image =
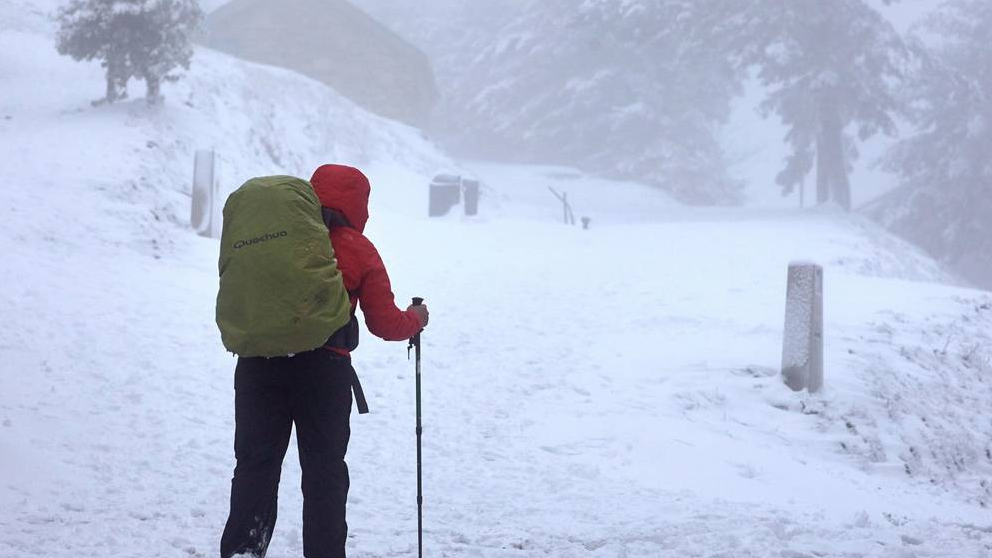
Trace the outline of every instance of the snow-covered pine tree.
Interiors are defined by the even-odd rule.
[[[192,55],[191,35],[204,17],[197,0],[74,0],[57,13],[58,26],[57,49],[60,54],[71,56],[76,60],[99,60],[106,71],[107,88],[104,98],[94,103],[111,103],[127,97],[127,83],[132,78],[144,80],[147,88],[147,99],[150,104],[157,103],[161,97],[160,89],[162,81],[174,81],[178,79],[177,68],[188,69]]]
[[[445,20],[408,18],[395,24],[419,41],[435,62],[442,98],[433,127],[444,144],[460,155],[532,163],[564,164],[605,176],[641,180],[662,188],[685,202],[696,204],[731,204],[740,200],[740,184],[730,178],[715,132],[727,116],[737,85],[724,53],[706,49],[688,56],[683,47],[686,24],[705,2],[668,0],[489,0],[484,2],[444,0]],[[359,4],[377,6],[377,14],[410,14],[411,4],[402,0],[358,0]]]
[[[886,20],[863,0],[709,0],[705,5],[715,9],[708,16],[711,20],[709,28],[715,41],[720,41],[740,67],[757,68],[758,79],[770,91],[760,107],[765,114],[777,114],[788,128],[786,139],[792,151],[777,179],[785,194],[790,193],[816,167],[817,203],[834,202],[847,209],[851,209],[850,170],[858,155],[857,144],[881,132],[894,137],[896,130],[894,116],[903,110],[893,91],[904,78],[911,53],[900,36]]]
[[[887,158],[885,166],[902,177],[904,186],[872,205],[871,212],[894,231],[915,242],[977,284],[992,289],[992,39],[992,3],[987,0],[954,0],[931,17],[922,28],[938,46],[924,65],[912,91],[915,109],[912,114],[918,133],[896,145]]]
[[[571,38],[588,50],[572,62],[580,72],[587,63],[598,64],[591,89],[576,92],[580,99],[588,95],[607,111],[598,117],[609,122],[608,132],[600,136],[624,155],[618,168],[624,175],[651,180],[687,203],[723,205],[740,202],[741,183],[729,177],[722,150],[717,140],[717,131],[729,115],[731,99],[739,92],[739,73],[719,49],[707,44],[690,44],[702,11],[707,9],[707,2],[676,0],[586,0],[578,6],[567,1],[552,18],[562,21]],[[565,16],[570,5],[576,13],[572,22]],[[625,107],[621,104],[625,98],[634,103]],[[548,0],[538,0],[543,6]]]

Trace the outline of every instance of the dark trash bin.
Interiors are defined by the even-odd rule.
[[[478,204],[480,193],[480,185],[478,180],[472,180],[466,179],[462,181],[464,193],[464,212],[466,216],[474,216],[478,214]]]
[[[429,188],[429,217],[436,217],[446,215],[453,206],[459,203],[461,196],[461,177],[452,175],[438,175],[432,181]]]

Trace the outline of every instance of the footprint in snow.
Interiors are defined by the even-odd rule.
[[[909,545],[917,546],[923,544],[923,540],[909,535],[901,535],[901,539],[904,544]]]

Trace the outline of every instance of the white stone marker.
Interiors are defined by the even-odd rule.
[[[215,155],[212,150],[197,150],[195,155],[192,191],[191,214],[191,227],[201,236],[210,237],[214,236],[214,204],[215,190],[214,167]]]
[[[782,366],[782,373],[785,383],[796,392],[807,388],[811,394],[819,391],[823,384],[823,271],[821,266],[808,262],[793,262],[789,264]]]

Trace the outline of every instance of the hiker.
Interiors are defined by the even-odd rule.
[[[350,321],[331,336],[323,347],[290,356],[239,358],[235,374],[235,451],[237,462],[232,483],[230,515],[221,540],[221,558],[244,555],[263,557],[275,526],[280,469],[295,423],[302,476],[303,508],[303,549],[305,558],[344,557],[347,537],[346,508],[349,479],[345,458],[349,437],[353,388],[360,412],[368,412],[349,355],[358,346],[358,325],[354,310],[360,306],[370,333],[389,341],[403,341],[417,334],[428,322],[428,309],[422,305],[408,307],[405,311],[396,306],[386,269],[374,245],[363,234],[368,217],[369,181],[358,169],[339,165],[325,165],[318,168],[310,182],[318,197],[350,306]]]

